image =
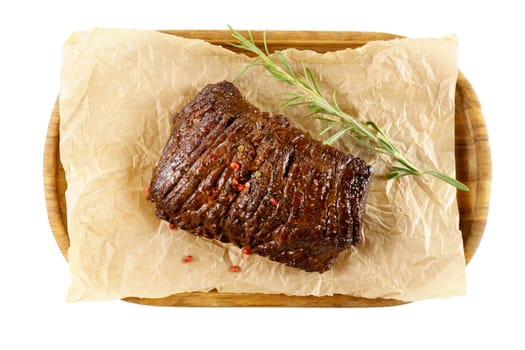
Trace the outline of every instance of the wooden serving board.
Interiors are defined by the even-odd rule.
[[[460,216],[460,230],[462,231],[466,264],[471,260],[482,238],[488,213],[491,179],[491,158],[486,127],[479,102],[471,85],[460,71],[458,77],[456,91],[455,128],[456,164],[457,178],[469,186],[470,192],[458,192],[457,196]],[[189,293],[181,293],[158,299],[151,299],[130,297],[123,300],[148,305],[177,306],[292,306],[315,307],[362,307],[399,305],[404,302],[386,299],[369,299],[343,295],[319,297],[310,296],[298,297],[275,294],[220,293],[213,291],[206,293],[197,292]],[[59,123],[60,117],[57,99],[52,113],[47,132],[44,154],[44,180],[45,194],[48,216],[51,228],[62,254],[67,258],[67,250],[70,244],[67,230],[65,192],[67,185],[59,155]],[[394,34],[362,32],[269,31],[267,35],[268,48],[272,51],[286,48],[309,49],[322,52],[358,47],[374,40],[388,40],[400,37]],[[164,33],[205,40],[213,44],[220,45],[237,52],[241,51],[228,45],[233,40],[229,31],[207,31],[163,30]],[[256,43],[262,44],[263,32],[256,31],[252,32]]]

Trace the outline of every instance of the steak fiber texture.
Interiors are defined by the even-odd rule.
[[[157,217],[195,235],[230,243],[275,261],[311,272],[323,272],[329,270],[339,253],[363,240],[361,223],[364,212],[367,192],[373,169],[362,160],[312,139],[293,126],[286,117],[262,112],[246,101],[232,83],[226,81],[205,86],[197,96],[174,117],[172,133],[154,169],[150,187],[150,198],[155,204]]]

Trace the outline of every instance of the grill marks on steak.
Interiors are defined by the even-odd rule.
[[[239,91],[229,81],[208,85],[185,107],[174,117],[172,133],[154,170],[150,188],[151,199],[156,205],[157,216],[193,234],[249,248],[253,252],[279,262],[309,271],[323,272],[329,269],[340,252],[362,241],[361,224],[372,169],[362,160],[345,154],[308,137],[292,126],[289,120],[281,115],[271,116],[260,111],[243,99]],[[240,164],[238,168],[231,163]]]

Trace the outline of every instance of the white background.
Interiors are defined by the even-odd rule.
[[[57,349],[80,349],[141,348],[148,349],[181,348],[191,349],[214,348],[399,348],[415,349],[478,348],[524,349],[523,249],[525,230],[523,223],[524,210],[523,160],[524,92],[523,11],[509,1],[480,2],[439,1],[429,2],[383,1],[338,2],[327,0],[311,2],[271,1],[165,1],[93,1],[84,2],[28,1],[2,1],[0,7],[0,116],[2,219],[0,226],[0,321],[0,349],[35,348],[51,347]],[[214,308],[169,308],[149,307],[117,301],[68,304],[63,301],[69,284],[68,266],[58,250],[47,221],[43,192],[42,159],[47,123],[58,91],[61,47],[71,32],[100,26],[151,29],[225,29],[228,23],[240,29],[284,29],[384,31],[413,37],[459,35],[459,66],[475,88],[484,110],[493,155],[493,181],[489,220],[481,245],[467,269],[468,296],[419,302],[399,307],[368,309]]]

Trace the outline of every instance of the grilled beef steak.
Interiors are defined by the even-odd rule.
[[[372,168],[361,159],[350,156],[306,136],[281,115],[269,116],[248,103],[232,83],[222,82],[207,86],[174,117],[172,133],[154,170],[150,188],[151,199],[155,204],[158,217],[196,235],[231,243],[276,261],[308,271],[324,272],[329,269],[340,252],[362,241],[361,224]]]

